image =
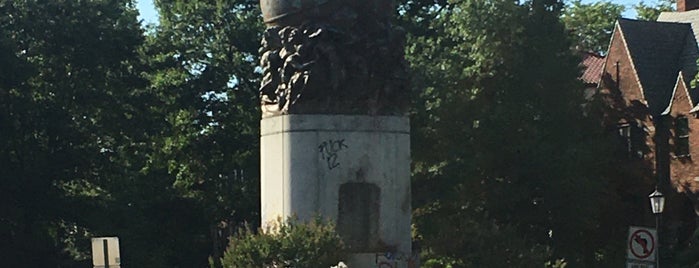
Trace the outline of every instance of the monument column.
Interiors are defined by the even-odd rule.
[[[262,113],[261,130],[261,212],[263,224],[293,215],[304,221],[318,215],[337,221],[337,229],[352,254],[348,264],[352,267],[408,267],[414,260],[411,251],[410,164],[410,132],[407,111],[409,92],[407,86],[407,65],[404,59],[404,32],[392,25],[393,3],[388,0],[260,0],[266,27],[260,50],[264,77],[260,88]]]

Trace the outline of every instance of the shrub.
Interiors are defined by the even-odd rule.
[[[345,259],[343,242],[335,230],[335,225],[331,222],[318,217],[307,223],[301,222],[292,216],[285,222],[280,219],[274,224],[267,228],[258,230],[256,234],[248,228],[241,228],[238,233],[230,238],[230,243],[221,260],[221,265],[226,268],[288,267],[303,268],[313,268],[318,267],[327,268]]]

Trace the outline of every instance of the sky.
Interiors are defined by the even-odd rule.
[[[622,15],[623,17],[628,18],[634,18],[636,17],[636,13],[634,9],[634,6],[638,4],[639,2],[643,2],[647,5],[651,6],[657,4],[659,0],[647,0],[643,1],[639,0],[611,0],[611,2],[617,4],[621,4],[625,6],[626,10]],[[599,2],[598,0],[582,0],[583,3],[592,3]]]
[[[139,18],[140,19],[144,20],[144,24],[154,23],[158,23],[158,16],[153,4],[153,0],[137,0],[137,7],[140,13]],[[640,0],[611,0],[611,2],[624,5],[626,7],[626,11],[623,15],[623,17],[630,18],[635,18],[636,13],[633,7],[635,5],[642,1]],[[648,5],[655,5],[659,0],[646,0],[642,2],[644,2]],[[592,3],[597,2],[600,0],[582,0],[583,3]]]
[[[139,14],[139,19],[144,20],[144,24],[157,23],[158,21],[158,15],[153,4],[153,0],[137,0],[137,9],[139,10],[140,16]]]

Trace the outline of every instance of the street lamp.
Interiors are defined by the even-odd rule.
[[[665,199],[664,195],[660,192],[656,188],[654,192],[649,195],[652,211],[654,214],[658,215],[662,213],[664,209]]]
[[[655,191],[649,195],[651,206],[652,211],[656,217],[656,233],[657,237],[656,262],[656,268],[660,268],[660,257],[659,250],[660,246],[659,239],[659,232],[660,234],[659,226],[660,216],[664,209],[665,202],[665,198],[663,194],[657,190],[657,186]]]

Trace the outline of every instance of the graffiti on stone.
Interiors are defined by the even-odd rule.
[[[411,254],[407,253],[395,252],[387,252],[383,253],[376,253],[376,263],[378,268],[390,268],[397,267],[398,263],[407,264],[407,268],[414,268],[419,267],[419,255],[416,253]]]
[[[338,157],[338,153],[344,149],[348,148],[345,142],[345,139],[338,139],[336,140],[331,139],[324,141],[318,146],[318,150],[322,160],[326,162],[328,169],[332,170],[340,165]]]

